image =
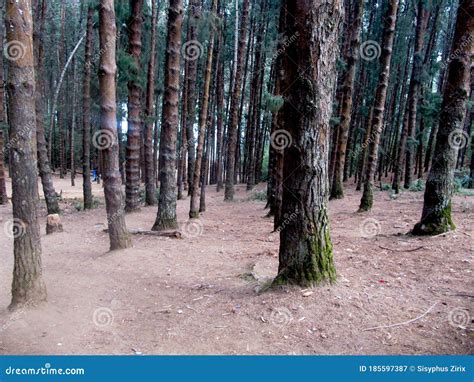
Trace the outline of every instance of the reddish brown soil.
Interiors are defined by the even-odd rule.
[[[405,235],[420,217],[423,193],[405,192],[394,201],[387,192],[376,192],[374,212],[367,214],[356,213],[360,196],[349,184],[346,199],[329,202],[336,264],[339,276],[337,284],[306,290],[294,287],[258,292],[275,275],[278,264],[278,235],[271,235],[272,221],[265,217],[264,202],[249,200],[249,195],[239,186],[235,203],[223,203],[223,194],[216,194],[213,186],[208,189],[207,212],[201,216],[202,227],[185,225],[190,199],[178,202],[179,219],[187,236],[181,240],[146,236],[135,236],[133,249],[108,253],[108,236],[104,233],[105,213],[103,203],[93,211],[77,212],[72,201],[62,203],[64,232],[45,236],[45,210],[42,217],[44,277],[48,288],[49,302],[42,307],[8,312],[13,261],[12,240],[0,231],[0,354],[359,354],[467,354],[473,351],[474,335],[472,319],[474,312],[473,243],[474,197],[455,196],[453,209],[458,231],[432,238],[418,238]],[[144,208],[139,212],[126,216],[128,228],[150,229],[154,220],[157,208]],[[73,190],[64,179],[55,181],[65,198],[80,197],[82,188],[79,180]],[[2,227],[11,217],[11,206],[0,206],[0,223]],[[94,186],[95,195],[101,196],[101,186]],[[404,323],[390,328],[365,329]],[[200,237],[193,234],[203,228]]]

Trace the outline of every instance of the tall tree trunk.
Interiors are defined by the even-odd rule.
[[[139,84],[141,48],[142,44],[141,41],[143,0],[130,0],[130,18],[128,24],[128,33],[129,45],[128,52],[133,62],[132,68],[130,74],[131,78],[128,83],[128,127],[126,157],[126,203],[125,208],[126,212],[132,212],[139,209],[140,168],[140,148],[142,124],[141,117],[141,89]]]
[[[34,44],[36,49],[36,97],[35,102],[36,124],[37,154],[39,173],[45,198],[48,214],[58,214],[60,210],[52,178],[52,174],[48,157],[47,145],[45,137],[44,124],[44,49],[43,41],[44,39],[44,24],[46,9],[46,0],[42,0],[38,16],[38,22],[35,26]]]
[[[244,0],[241,15],[237,58],[235,76],[233,83],[233,88],[229,121],[227,136],[227,157],[226,170],[225,193],[225,201],[232,201],[234,197],[234,181],[236,157],[236,151],[238,148],[238,129],[239,107],[240,102],[243,71],[243,67],[245,56],[246,46],[245,48],[249,9],[249,0]]]
[[[4,145],[4,140],[3,136],[6,119],[4,104],[4,72],[3,59],[0,59],[0,205],[8,204],[8,198],[6,188],[6,179],[4,163],[4,153],[6,152],[6,148]],[[3,52],[4,46],[3,42],[4,38],[4,26],[3,22],[0,22],[0,51]],[[1,2],[0,7],[0,19],[2,19],[4,14],[4,2]]]
[[[345,61],[347,66],[344,75],[342,90],[340,122],[338,128],[339,129],[336,152],[336,159],[334,169],[334,174],[331,191],[331,198],[340,199],[344,197],[343,184],[344,168],[349,129],[351,120],[353,87],[354,83],[357,59],[359,55],[360,35],[360,30],[364,4],[363,0],[355,0],[353,9],[354,17],[349,28],[349,47]]]
[[[82,151],[83,189],[84,209],[92,209],[93,203],[91,180],[90,153],[90,137],[91,125],[90,104],[91,102],[90,97],[91,67],[92,63],[91,59],[92,53],[93,25],[93,19],[94,11],[93,7],[89,6],[87,12],[87,26],[85,48],[84,73],[83,82],[83,120],[82,143]]]
[[[60,178],[63,179],[67,171],[66,158],[66,153],[65,140],[66,142],[65,130],[66,126],[65,125],[64,111],[65,101],[65,95],[64,91],[60,93],[59,101],[60,105],[57,112],[57,120],[59,135],[59,150]],[[65,54],[66,42],[65,29],[66,7],[66,0],[62,0],[61,5],[61,10],[60,39],[58,46],[58,59],[59,67],[61,68],[65,67]]]
[[[463,122],[466,112],[466,104],[469,97],[469,84],[471,56],[474,46],[474,42],[472,38],[465,36],[471,36],[474,32],[474,2],[467,0],[461,0],[458,11],[452,48],[447,73],[447,81],[443,95],[442,109],[431,168],[429,174],[424,195],[424,202],[421,221],[415,225],[412,233],[416,235],[435,235],[455,229],[451,214],[451,198],[453,190],[455,162],[458,140],[462,135]]]
[[[125,224],[124,207],[119,166],[119,150],[116,123],[116,84],[115,80],[116,70],[116,55],[115,48],[116,28],[114,4],[114,0],[101,0],[99,11],[99,36],[101,56],[99,65],[100,107],[100,134],[107,144],[102,146],[101,157],[101,167],[102,173],[110,242],[110,250],[127,248],[132,245],[130,237]],[[103,141],[99,137],[99,142]]]
[[[308,0],[302,1],[284,0],[282,5],[285,9],[286,17],[284,33],[288,36],[296,36],[294,43],[289,45],[282,59],[283,77],[282,89],[287,89],[284,93],[284,104],[281,110],[283,126],[291,138],[292,143],[286,147],[284,153],[282,215],[285,219],[282,223],[280,233],[279,268],[275,283],[295,283],[301,285],[312,285],[324,282],[331,282],[336,279],[327,208],[328,198],[328,178],[329,124],[332,110],[332,97],[336,74],[335,66],[338,52],[338,37],[342,19],[342,2],[328,2],[320,0]]]
[[[413,180],[414,160],[415,147],[414,146],[416,129],[417,113],[417,108],[421,86],[421,80],[423,61],[423,42],[429,14],[426,8],[427,7],[426,0],[418,0],[417,23],[415,41],[415,48],[413,58],[413,67],[408,98],[408,111],[409,115],[408,120],[408,130],[407,135],[408,137],[406,151],[406,164],[404,188],[409,188]]]
[[[33,27],[31,11],[31,2],[27,0],[19,0],[6,2],[5,26],[7,38],[7,42],[12,50],[16,46],[21,54],[9,57],[8,63],[9,67],[7,82],[11,153],[13,220],[9,222],[14,240],[14,269],[13,273],[11,309],[27,304],[36,304],[46,300],[46,288],[42,278],[41,245],[40,227],[38,222],[37,209],[38,192],[37,183],[36,141],[35,132],[35,80],[33,42]]]
[[[372,121],[370,142],[368,148],[368,156],[366,174],[363,195],[361,199],[359,211],[370,211],[373,205],[373,187],[374,177],[377,161],[377,157],[380,138],[383,125],[383,119],[390,71],[390,67],[397,14],[398,0],[389,0],[388,7],[384,19],[384,25],[382,41],[382,51],[380,59],[380,73],[376,93]]]
[[[216,191],[219,193],[223,185],[222,178],[223,180],[222,172],[223,168],[224,134],[223,128],[224,114],[224,61],[221,57],[217,63],[216,86],[216,106],[217,110],[216,127],[217,130],[216,135],[216,181],[217,179]],[[223,45],[223,31],[220,30],[217,47],[218,47],[217,51],[220,52]],[[219,58],[223,55],[219,54]]]
[[[151,23],[152,27],[151,31],[150,48],[150,59],[148,65],[148,73],[146,95],[145,120],[144,146],[145,166],[145,204],[148,206],[156,205],[156,183],[153,165],[153,133],[154,117],[155,113],[154,108],[154,96],[155,74],[155,61],[156,55],[155,51],[156,41],[156,29],[157,9],[156,0],[152,0],[152,12]]]
[[[179,122],[179,87],[181,36],[181,31],[183,15],[182,0],[170,0],[168,12],[168,29],[166,53],[164,86],[165,92],[163,98],[162,117],[160,147],[160,191],[157,216],[152,230],[158,230],[174,229],[178,227],[176,212],[177,195],[176,186],[176,147],[177,133]]]
[[[209,95],[211,79],[211,73],[213,58],[215,25],[210,25],[211,29],[209,39],[209,43],[207,55],[204,79],[204,84],[201,109],[200,113],[198,139],[196,154],[195,167],[193,176],[189,216],[191,218],[199,218],[199,200],[198,196],[199,184],[201,176],[201,168],[206,132],[208,117]],[[216,16],[217,4],[217,0],[212,0],[212,14]]]
[[[195,166],[195,150],[194,127],[196,116],[196,84],[198,65],[199,59],[201,55],[200,47],[197,40],[198,34],[197,28],[201,15],[200,0],[190,0],[189,5],[188,28],[188,33],[189,37],[183,57],[187,60],[188,73],[186,74],[187,82],[187,93],[186,97],[187,103],[187,110],[186,133],[187,141],[188,163],[187,175],[188,187],[188,195],[192,194],[193,173]]]

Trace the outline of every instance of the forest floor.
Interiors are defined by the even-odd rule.
[[[367,214],[356,213],[360,194],[348,183],[346,199],[330,202],[331,226],[338,280],[336,284],[305,290],[295,287],[260,291],[278,271],[278,236],[272,233],[272,220],[265,217],[264,202],[257,200],[258,192],[248,193],[239,185],[234,203],[223,203],[223,193],[217,194],[213,185],[207,189],[207,210],[198,223],[186,224],[190,199],[177,202],[179,219],[186,236],[182,239],[134,235],[134,248],[108,253],[109,240],[105,232],[105,210],[102,197],[99,207],[90,211],[77,211],[73,198],[82,196],[80,178],[73,189],[68,180],[55,179],[56,190],[63,190],[62,200],[64,232],[45,236],[45,208],[41,220],[44,274],[49,296],[49,302],[41,307],[8,312],[13,262],[12,240],[0,230],[0,354],[465,354],[474,352],[474,267],[474,197],[454,196],[453,217],[459,228],[454,232],[433,238],[419,238],[406,235],[420,217],[423,192],[404,192],[396,199],[391,198],[389,192],[376,192],[374,212]],[[125,217],[129,229],[148,229],[153,225],[156,207],[146,207]],[[11,218],[11,206],[0,206],[0,222],[2,226]],[[102,187],[94,184],[94,193],[101,198]],[[389,328],[370,328],[395,325]]]

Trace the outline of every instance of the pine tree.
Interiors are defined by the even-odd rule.
[[[284,102],[281,112],[282,127],[291,137],[284,151],[283,178],[282,219],[280,230],[279,269],[274,283],[295,283],[301,285],[312,285],[328,281],[334,281],[336,277],[330,233],[327,208],[328,194],[328,152],[329,122],[331,115],[333,90],[336,74],[335,67],[338,51],[338,36],[342,19],[342,2],[325,2],[320,0],[302,1],[284,0],[282,5],[285,17],[283,34],[294,38],[294,42],[288,45],[282,57],[283,74],[281,87]]]
[[[474,46],[474,41],[471,36],[474,32],[474,2],[467,0],[461,0],[459,6],[456,22],[454,37],[447,72],[446,85],[444,89],[442,106],[432,163],[425,189],[423,210],[420,222],[416,224],[412,232],[415,235],[436,235],[446,232],[455,228],[451,212],[451,200],[454,184],[454,175],[457,141],[461,133],[466,112],[466,104],[469,97],[471,56]]]
[[[99,39],[101,52],[99,66],[100,108],[100,130],[102,138],[106,143],[101,148],[101,167],[103,175],[103,180],[110,244],[110,250],[123,249],[132,245],[125,223],[123,198],[121,185],[122,185],[119,167],[119,150],[116,123],[116,84],[115,80],[116,70],[115,48],[116,30],[116,23],[114,5],[114,0],[101,0],[99,12]]]
[[[37,162],[36,157],[35,80],[33,44],[33,27],[30,2],[27,0],[7,1],[5,15],[6,37],[7,43],[16,45],[20,52],[18,56],[8,60],[8,77],[7,81],[11,153],[10,162],[11,166],[12,184],[13,221],[10,223],[13,229],[14,245],[14,266],[12,288],[12,299],[10,307],[13,309],[25,304],[36,304],[46,300],[46,288],[42,278],[41,244],[40,229],[38,218]]]
[[[139,209],[140,168],[140,145],[142,125],[141,116],[141,89],[139,83],[141,49],[142,43],[141,41],[143,0],[130,0],[130,17],[128,23],[128,33],[129,45],[128,52],[132,60],[131,78],[128,83],[128,127],[126,157],[126,204],[125,209],[128,213]]]
[[[359,211],[370,211],[373,205],[373,186],[381,132],[382,132],[385,104],[389,79],[391,59],[396,22],[398,5],[398,0],[389,0],[387,10],[384,19],[384,25],[382,41],[382,51],[380,59],[380,70],[374,105],[368,151],[367,167],[365,177],[363,195],[361,199]]]
[[[176,149],[177,133],[179,122],[179,118],[178,114],[179,108],[179,85],[181,38],[181,32],[183,15],[182,0],[170,0],[168,11],[168,29],[165,64],[164,94],[163,99],[161,132],[160,145],[160,190],[157,216],[152,230],[159,230],[174,229],[178,227],[176,212],[177,193],[176,188]]]

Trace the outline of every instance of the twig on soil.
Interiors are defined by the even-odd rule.
[[[413,252],[422,249],[426,248],[423,246],[418,247],[411,249],[405,249],[407,250],[401,249],[395,249],[389,248],[379,245],[380,248],[388,250],[395,252]]]
[[[133,235],[146,235],[150,236],[167,237],[176,238],[181,240],[182,236],[181,232],[177,231],[153,231],[136,229],[132,229],[128,232]],[[103,232],[108,233],[108,228],[107,228],[103,230]]]
[[[435,302],[426,312],[419,316],[413,319],[403,322],[390,325],[385,325],[373,327],[362,329],[362,331],[377,330],[375,329],[389,328],[406,325],[414,322],[422,318],[428,314],[437,304],[439,302]]]

